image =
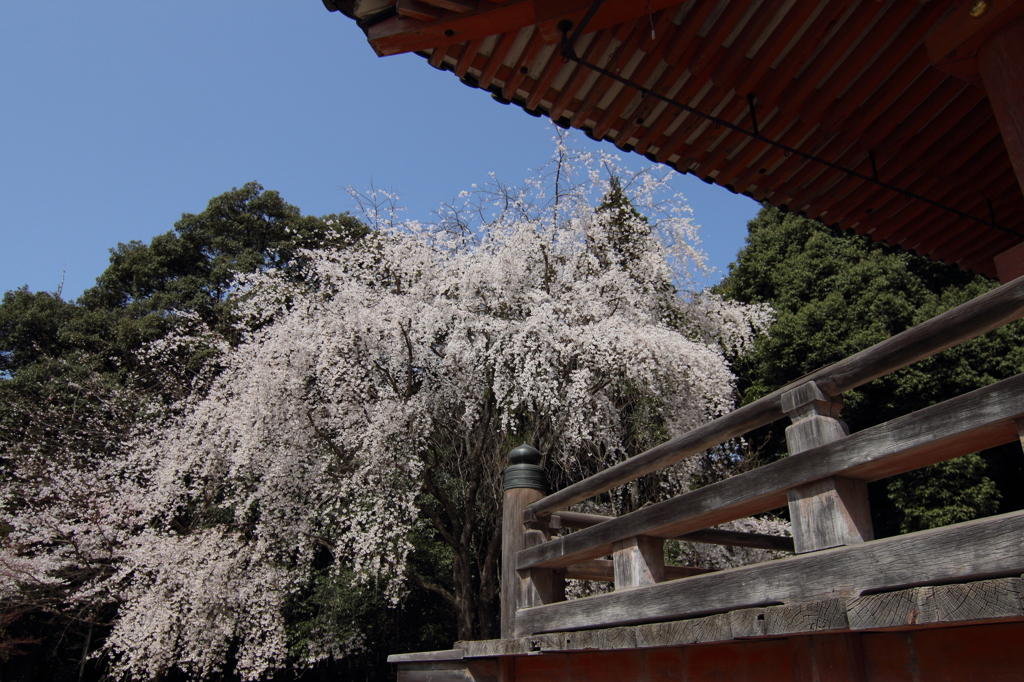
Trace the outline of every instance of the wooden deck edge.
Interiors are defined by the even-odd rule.
[[[457,646],[450,650],[396,654],[389,655],[387,658],[387,663],[399,664],[429,662],[442,661],[455,661],[464,659],[464,650]]]
[[[709,616],[659,623],[537,635],[520,638],[456,642],[455,649],[464,659],[525,655],[551,652],[570,652],[692,645],[758,638],[838,632],[858,632],[958,626],[1009,621],[1024,620],[1024,578],[1012,577],[947,585],[918,587],[851,598],[836,598],[803,603],[741,609]],[[388,662],[400,662],[393,655]]]

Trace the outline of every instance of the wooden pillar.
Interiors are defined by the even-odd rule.
[[[863,542],[874,539],[865,481],[833,476],[791,489],[787,492],[796,554]],[[786,429],[788,450],[791,455],[840,439],[849,434],[846,424],[837,418],[842,406],[841,398],[826,396],[814,382],[808,382],[782,395],[782,407],[794,423]]]
[[[1000,130],[1002,139],[1022,192],[1024,192],[1024,3],[1019,0],[974,0],[956,4],[951,13],[925,37],[925,44],[932,64],[943,71],[981,87],[985,90]],[[1024,275],[1024,243],[1019,243],[993,258],[999,282],[1004,284]]]
[[[979,50],[977,61],[978,70],[997,121],[1005,145],[1019,183],[1024,191],[1024,18],[1020,18],[997,29],[984,43]]]
[[[988,37],[978,52],[977,66],[1019,184],[1024,193],[1024,18],[1020,18],[1001,27]],[[1000,283],[1006,283],[1024,275],[1024,244],[1018,244],[994,259]]]
[[[538,530],[528,531],[523,522],[523,513],[528,505],[543,498],[547,493],[544,472],[540,466],[541,454],[530,446],[525,444],[509,452],[509,465],[504,472],[502,519],[501,629],[501,638],[514,638],[515,611],[520,608],[557,597],[559,577],[552,571],[531,571],[522,576],[516,572],[515,557],[517,552],[547,539],[547,532]],[[524,597],[528,603],[523,603]]]
[[[994,262],[998,278],[1001,284],[1006,284],[1020,277],[1024,276],[1024,241],[999,254],[994,257]]]
[[[655,584],[664,581],[665,568],[664,559],[664,539],[641,536],[636,536],[613,543],[613,554],[614,584],[616,590]]]

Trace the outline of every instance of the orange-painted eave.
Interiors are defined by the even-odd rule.
[[[401,16],[393,16],[367,28],[367,39],[378,55],[383,56],[428,50],[537,26],[548,44],[556,43],[561,37],[556,24],[566,19],[576,24],[583,18],[591,4],[592,0],[513,0],[501,3],[480,2],[477,10],[467,13],[445,12],[441,18],[433,21],[420,21]],[[604,2],[586,25],[592,31],[619,24],[634,18],[678,4],[677,0],[650,0],[646,2]]]
[[[966,3],[859,0],[670,1],[604,0],[573,47],[580,57],[646,88],[748,129],[752,126],[747,95],[753,95],[761,135],[889,184],[987,221],[994,215],[999,230],[781,150],[682,111],[560,57],[558,22],[567,19],[576,26],[590,6],[589,0],[517,0],[494,4],[480,0],[475,12],[446,12],[431,22],[396,16],[367,27],[368,40],[379,55],[417,51],[436,67],[453,71],[463,82],[490,91],[498,100],[517,104],[533,115],[548,115],[559,123],[732,190],[988,276],[995,276],[993,257],[1024,241],[1024,201],[984,93],[979,87],[932,65],[925,42],[931,33],[965,21]],[[994,8],[1008,17],[1024,9],[1024,1],[1000,0]]]

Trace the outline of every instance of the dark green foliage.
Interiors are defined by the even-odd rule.
[[[365,236],[369,229],[350,215],[304,216],[273,191],[267,191],[253,181],[212,199],[203,213],[182,215],[174,230],[153,238],[149,245],[134,241],[111,249],[110,265],[76,303],[63,300],[57,294],[29,292],[25,289],[7,292],[0,307],[0,372],[11,378],[44,357],[87,356],[97,369],[116,374],[141,370],[135,353],[145,343],[162,337],[183,321],[182,314],[196,316],[212,330],[233,340],[237,333],[231,302],[225,299],[238,275],[270,268],[290,269],[298,274],[301,248],[344,247]],[[198,348],[194,357],[180,357],[184,373],[195,372],[207,356]],[[164,377],[151,377],[154,388]]]
[[[978,454],[972,454],[937,465],[927,467],[893,478],[886,487],[891,504],[901,516],[899,531],[905,532],[942,526],[996,513],[1000,496],[993,481],[986,475],[986,463]]]
[[[283,201],[277,192],[264,190],[258,183],[252,182],[213,198],[201,214],[183,214],[172,231],[154,238],[148,246],[140,242],[121,244],[112,250],[111,265],[97,280],[97,285],[85,293],[80,302],[87,306],[111,308],[136,306],[148,310],[204,310],[215,306],[228,293],[237,274],[272,268],[288,268],[301,248],[343,247],[365,235],[368,229],[349,215],[332,215],[319,218],[303,216],[297,208]]]
[[[252,182],[213,198],[201,214],[184,214],[172,231],[155,237],[148,246],[140,242],[121,244],[111,251],[111,262],[94,287],[85,292],[78,303],[86,308],[123,311],[133,320],[166,320],[180,310],[198,314],[210,327],[227,334],[231,328],[230,305],[225,299],[238,275],[273,268],[298,270],[297,253],[302,249],[320,247],[344,247],[365,235],[368,229],[349,215],[330,215],[319,218],[302,215],[297,208],[287,203],[275,191],[265,191],[258,183]]]
[[[636,261],[646,250],[641,242],[651,237],[651,231],[646,217],[637,211],[623,189],[620,179],[616,176],[611,176],[609,188],[596,210],[608,216],[608,228],[605,235],[605,243],[599,244],[590,239],[591,249],[604,267],[620,266],[628,270],[630,263]]]
[[[64,301],[56,295],[47,293],[31,293],[25,288],[6,292],[0,305],[0,371],[10,376],[46,357],[59,357],[74,349],[95,345],[95,331],[88,329],[87,322],[74,304]]]
[[[872,243],[869,239],[837,233],[819,223],[766,207],[749,224],[746,245],[715,292],[739,301],[770,304],[778,315],[767,336],[759,339],[753,352],[733,362],[740,380],[741,400],[744,405],[815,369],[841,359],[992,289],[997,283],[918,256]],[[872,503],[877,535],[907,532],[1024,507],[1020,491],[1024,482],[1019,445],[1012,445],[907,474],[873,486]],[[845,394],[843,416],[853,432],[864,429],[1024,371],[1024,326],[1019,321]],[[762,445],[760,457],[770,461],[785,454],[784,423],[780,422],[753,435],[754,443]]]

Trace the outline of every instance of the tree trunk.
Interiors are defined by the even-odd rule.
[[[457,623],[458,639],[463,640],[474,639],[474,594],[470,553],[469,548],[460,547],[455,549],[453,560],[454,588],[456,599]]]
[[[93,625],[91,622],[82,648],[82,652],[78,674],[78,682],[82,682],[86,663],[93,633]]]

